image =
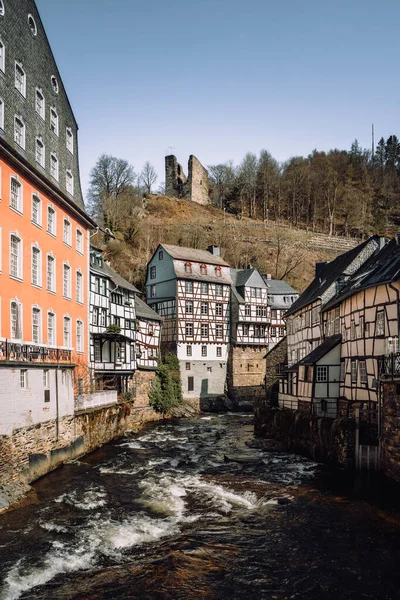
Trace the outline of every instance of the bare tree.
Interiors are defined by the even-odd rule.
[[[126,160],[103,154],[99,158],[92,170],[90,176],[90,182],[88,194],[88,207],[90,214],[105,224],[104,205],[107,199],[111,197],[115,200],[122,194],[133,186],[136,176],[133,167]]]
[[[157,174],[153,166],[147,161],[144,166],[140,174],[139,179],[145,190],[145,193],[151,194],[151,188],[156,182],[158,178]]]

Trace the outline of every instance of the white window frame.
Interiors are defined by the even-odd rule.
[[[83,292],[84,288],[83,284],[84,282],[83,273],[79,270],[77,270],[76,275],[76,302],[83,304]],[[78,281],[80,281],[80,285],[78,287]]]
[[[0,97],[0,129],[4,130],[4,102],[3,98]]]
[[[42,202],[40,197],[37,192],[36,194],[35,191],[32,195],[31,215],[31,219],[32,223],[39,227],[43,226],[42,225]],[[34,214],[34,208],[36,202],[37,209],[37,213],[38,217],[35,221]]]
[[[21,369],[20,372],[20,388],[26,390],[28,389],[28,370],[26,369]]]
[[[42,340],[42,311],[40,307],[36,305],[32,307],[32,342],[35,344],[41,344]],[[38,315],[37,323],[35,325],[35,319],[34,315]],[[37,327],[37,337],[35,340],[35,327]]]
[[[4,42],[0,39],[0,69],[4,74],[5,70],[5,46]]]
[[[63,297],[67,299],[71,300],[71,278],[72,280],[71,271],[71,267],[68,263],[64,262],[63,265],[63,272],[62,270],[63,278]]]
[[[206,345],[202,345],[201,348],[201,356],[203,357],[207,357],[207,347]]]
[[[15,60],[14,82],[15,87],[21,94],[25,99],[26,96],[26,74],[21,63]],[[18,72],[18,76],[17,78],[17,74]]]
[[[14,279],[23,280],[23,241],[21,236],[16,232],[10,232],[9,255],[9,260],[10,264],[9,265],[10,277]],[[11,251],[13,238],[18,239],[17,269],[17,274],[14,274],[12,268],[12,256],[13,256]]]
[[[66,147],[68,151],[72,154],[74,154],[74,135],[72,129],[69,127],[67,127],[66,130]]]
[[[23,184],[16,175],[11,175],[10,180],[10,208],[18,213],[23,214]],[[18,187],[17,205],[13,207],[12,200],[14,196],[12,189],[14,181]]]
[[[31,282],[33,286],[42,288],[42,252],[38,244],[32,244],[31,249]],[[34,281],[34,256],[36,252],[38,262],[37,263],[37,282]]]
[[[357,360],[351,360],[351,383],[357,384]]]
[[[67,169],[66,172],[66,189],[68,193],[72,196],[74,196],[74,177],[71,170]]]
[[[37,28],[35,20],[32,14],[28,14],[28,25],[32,34],[32,35],[36,37],[37,33]]]
[[[68,349],[72,347],[71,340],[71,319],[69,315],[64,315],[63,320],[63,346]],[[67,325],[67,330],[66,328]],[[65,336],[67,335],[68,337]]]
[[[45,168],[45,145],[42,138],[40,136],[35,138],[35,159],[38,164],[43,168]]]
[[[22,303],[16,298],[10,300],[10,336],[11,340],[22,340],[23,336],[23,324],[22,320],[23,318]],[[15,331],[15,336],[13,336],[13,304],[15,304],[16,308]],[[18,333],[21,335],[18,337]]]
[[[359,360],[359,376],[360,384],[364,384],[364,385],[368,383],[368,378],[366,365],[366,361],[364,360]]]
[[[44,121],[45,119],[45,98],[43,93],[41,89],[37,87],[35,91],[35,111]],[[41,101],[40,99],[41,96]]]
[[[223,325],[221,324],[216,324],[216,337],[218,338],[222,338],[223,336]]]
[[[57,156],[55,153],[51,153],[50,158],[50,174],[58,183],[59,179],[59,161]]]
[[[185,325],[185,336],[188,337],[193,337],[194,326],[192,322],[187,322]]]
[[[56,212],[55,208],[51,205],[47,205],[47,232],[51,235],[55,237],[56,237]],[[53,216],[53,220],[52,221],[53,225],[51,229],[50,226],[50,221],[49,216],[50,212]]]
[[[58,138],[59,135],[59,118],[58,113],[55,107],[51,105],[50,110],[50,131],[54,133]]]
[[[383,336],[385,333],[385,314],[384,310],[378,310],[376,314],[376,326],[375,335],[378,336]]]
[[[18,115],[14,115],[14,139],[15,143],[19,145],[22,149],[25,149],[26,139],[26,126],[24,121],[22,117]],[[18,124],[18,130],[17,127],[17,122]],[[21,126],[19,130],[19,128],[20,124]]]
[[[208,337],[209,335],[209,324],[207,323],[202,323],[201,326],[201,337]]]
[[[76,231],[76,251],[80,254],[84,255],[84,237],[83,233],[81,229],[77,228]]]
[[[63,222],[63,243],[71,247],[72,243],[72,225],[70,220],[66,217],[64,217]]]
[[[46,323],[47,335],[47,342],[49,346],[56,346],[56,316],[55,312],[51,309],[47,311],[47,319]],[[51,330],[51,328],[53,333],[51,337],[49,334]],[[50,326],[50,320],[52,320],[51,327]]]
[[[83,320],[81,319],[77,319],[76,324],[76,349],[77,353],[81,354],[84,353],[84,327]]]
[[[48,390],[50,387],[50,382],[49,384],[50,377],[49,379],[50,370],[48,369],[43,369],[43,385],[44,389]]]
[[[55,293],[56,291],[56,259],[51,253],[47,253],[46,258],[46,289],[48,292]],[[49,279],[49,264],[53,264],[53,269],[51,275],[51,279],[50,281]],[[49,286],[49,280],[50,284]]]

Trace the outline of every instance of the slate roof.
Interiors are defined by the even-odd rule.
[[[285,281],[283,280],[277,280],[267,279],[265,275],[262,275],[263,279],[267,287],[270,294],[282,294],[298,295],[298,292]]]
[[[162,317],[139,298],[135,295],[135,306],[136,316],[140,318],[158,321],[162,322]]]
[[[236,269],[230,268],[231,275],[233,284],[237,287],[259,287],[265,289],[267,288],[263,279],[257,269],[251,267],[247,269]]]
[[[327,338],[318,346],[306,356],[295,364],[287,369],[288,372],[297,371],[300,366],[311,366],[313,365],[341,342],[342,336],[339,334]]]
[[[328,310],[346,298],[359,291],[364,289],[385,283],[389,283],[400,279],[400,248],[396,239],[392,239],[381,249],[372,255],[356,273],[348,280],[338,296],[333,299],[324,307],[324,311]]]
[[[114,284],[121,288],[129,290],[133,292],[140,293],[141,293],[138,289],[121,276],[116,271],[106,264],[104,264],[104,267],[106,271],[109,275]]]
[[[230,267],[228,266],[230,265],[219,256],[215,256],[206,250],[195,249],[191,248],[164,244],[159,244],[170,256],[176,259],[181,260],[224,266]]]
[[[355,247],[344,253],[325,265],[307,288],[286,312],[286,316],[290,315],[311,303],[320,298],[327,289],[337,280],[339,276],[343,274],[349,266],[366,246],[374,239],[378,242],[380,236],[373,236]]]

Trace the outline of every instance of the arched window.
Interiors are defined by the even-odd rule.
[[[221,277],[222,275],[222,268],[219,266],[218,265],[215,269],[215,273],[217,277]]]
[[[202,275],[207,275],[207,266],[204,264],[202,264],[200,268],[200,271]]]
[[[28,16],[28,24],[31,31],[34,36],[38,35],[37,34],[37,27],[34,19],[32,15],[30,13]]]
[[[191,275],[192,271],[192,264],[190,262],[186,262],[185,265],[185,273],[190,273]]]

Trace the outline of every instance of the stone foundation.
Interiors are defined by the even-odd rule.
[[[266,402],[257,403],[255,410],[255,435],[259,437],[276,439],[285,450],[303,455],[318,461],[339,465],[349,468],[355,468],[355,421],[351,419],[340,419],[320,418],[291,411],[268,407]]]
[[[381,466],[384,472],[390,477],[400,482],[400,380],[398,383],[392,382],[384,382],[382,386],[382,419],[381,442]]]

